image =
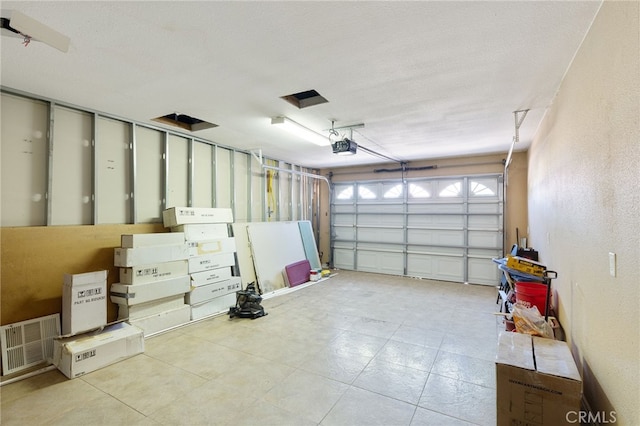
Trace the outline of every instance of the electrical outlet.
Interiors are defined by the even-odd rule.
[[[609,272],[612,277],[616,277],[616,272],[617,274],[616,267],[616,254],[612,252],[609,252]]]

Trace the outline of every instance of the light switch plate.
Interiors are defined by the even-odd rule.
[[[609,272],[612,277],[616,277],[616,254],[612,252],[609,252]]]

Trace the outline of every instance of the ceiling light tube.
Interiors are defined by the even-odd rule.
[[[327,146],[331,144],[329,137],[326,137],[314,131],[309,129],[286,117],[278,117],[272,118],[271,123],[272,125],[276,125],[305,140],[321,146]]]

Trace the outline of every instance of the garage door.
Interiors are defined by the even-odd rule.
[[[483,175],[426,179],[344,182],[333,184],[331,214],[332,257],[334,266],[341,269],[382,273],[478,284],[496,285],[499,279],[497,267],[490,259],[503,256],[503,198],[502,175]]]

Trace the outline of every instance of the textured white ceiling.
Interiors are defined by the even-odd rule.
[[[270,117],[284,115],[326,135],[334,118],[337,127],[363,123],[366,127],[353,131],[353,138],[360,145],[402,161],[466,155],[507,152],[515,132],[513,110],[531,109],[520,129],[519,151],[527,148],[574,55],[600,7],[600,1],[550,1],[460,2],[456,1],[232,2],[120,2],[2,2],[2,17],[10,17],[10,10],[18,10],[72,38],[68,54],[34,41],[26,48],[14,37],[1,37],[1,86],[157,126],[150,118],[177,112],[219,124],[218,128],[195,132],[195,136],[245,150],[261,148],[264,155],[310,167],[333,167],[384,162],[364,152],[347,157],[333,155],[330,148],[301,141],[270,125]],[[330,102],[299,110],[279,97],[313,88]]]

